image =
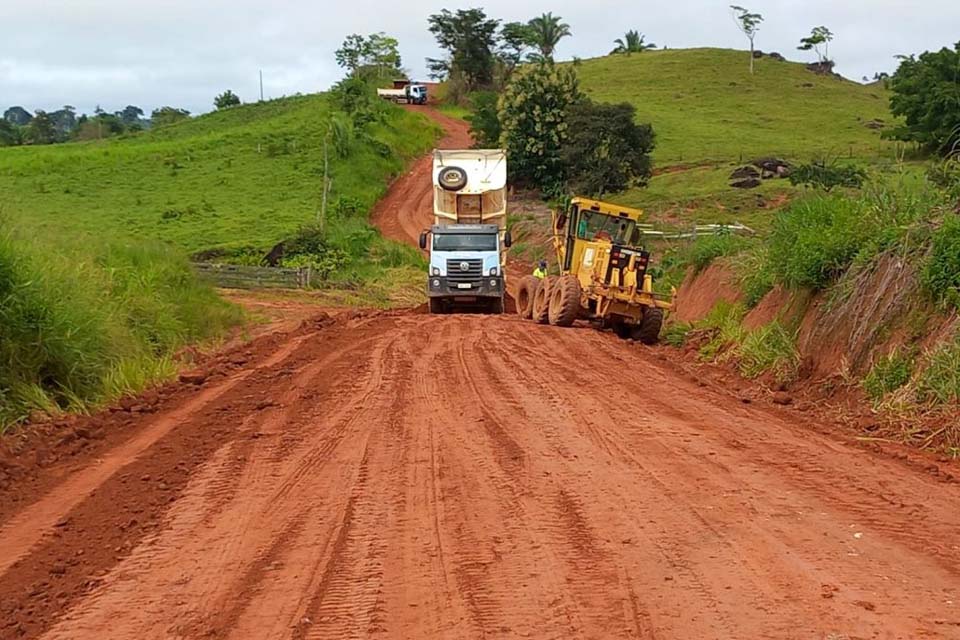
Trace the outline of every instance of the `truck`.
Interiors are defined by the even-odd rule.
[[[380,98],[393,101],[398,103],[403,102],[420,105],[426,104],[428,96],[426,86],[422,84],[410,83],[401,87],[389,88],[381,88],[376,91]]]
[[[665,313],[674,307],[675,289],[668,295],[655,293],[650,268],[650,253],[642,246],[643,230],[637,226],[643,215],[642,210],[585,198],[573,198],[568,208],[554,211],[552,217],[553,237],[560,274],[539,280],[528,276],[518,284],[517,311],[522,318],[561,327],[571,326],[578,319],[593,321],[602,329],[611,329],[621,338],[637,340],[645,344],[654,344],[658,341]]]
[[[433,225],[420,234],[419,243],[421,249],[429,252],[429,270],[427,284],[430,312],[438,315],[458,310],[478,310],[496,314],[503,313],[506,290],[505,266],[507,249],[511,246],[511,234],[506,228],[507,186],[507,168],[506,153],[499,149],[475,150],[435,150],[433,160]]]

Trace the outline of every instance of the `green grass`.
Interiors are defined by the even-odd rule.
[[[878,359],[863,381],[863,388],[868,397],[875,402],[879,402],[887,395],[901,388],[910,381],[914,366],[914,357],[905,350],[898,349]]]
[[[218,339],[243,319],[238,309],[219,299],[213,290],[196,279],[182,252],[158,242],[135,243],[65,232],[39,232],[33,225],[5,215],[0,222],[0,431],[37,410],[53,412],[86,410],[110,399],[138,391],[175,373],[174,353],[185,345]]]
[[[700,163],[707,160],[738,161],[766,155],[808,159],[814,155],[839,156],[893,156],[894,145],[881,141],[879,132],[863,126],[873,118],[891,122],[888,106],[888,93],[878,86],[864,86],[854,82],[808,72],[801,63],[777,62],[767,57],[756,61],[755,75],[749,73],[749,52],[723,49],[703,48],[652,51],[630,56],[614,55],[583,61],[577,69],[583,90],[593,99],[608,102],[630,102],[636,106],[639,120],[652,123],[657,134],[656,164]]]
[[[657,173],[646,188],[630,190],[610,198],[646,210],[651,220],[668,227],[681,227],[696,223],[742,223],[760,231],[768,230],[773,212],[803,192],[784,179],[768,180],[754,190],[731,189],[729,175],[736,167],[760,157],[775,156],[796,164],[821,159],[871,163],[896,160],[897,144],[881,140],[880,132],[864,125],[877,118],[889,126],[895,122],[888,109],[889,92],[878,85],[867,86],[839,78],[814,74],[796,62],[777,62],[767,57],[756,61],[756,74],[749,74],[749,52],[724,49],[702,48],[653,51],[628,56],[614,55],[583,61],[577,68],[582,88],[590,98],[605,102],[629,102],[637,108],[637,120],[652,124],[658,141],[653,156]]]
[[[799,364],[799,356],[796,345],[796,332],[789,330],[777,320],[749,332],[742,324],[747,311],[743,305],[720,302],[706,318],[695,325],[698,330],[710,332],[710,338],[700,349],[700,360],[722,362],[733,361],[742,376],[753,379],[769,373],[777,382],[785,382],[795,378]]]
[[[212,249],[269,248],[315,218],[320,205],[323,167],[323,142],[332,108],[327,95],[313,95],[240,106],[127,138],[41,147],[0,148],[0,192],[6,194],[3,205],[7,212],[35,221],[39,227],[117,237],[125,236],[164,240],[190,252]],[[390,178],[402,171],[407,161],[431,148],[439,130],[422,115],[391,106],[385,122],[371,126],[369,142],[356,135],[347,158],[331,153],[332,202],[342,198],[360,203],[362,217],[384,191]]]

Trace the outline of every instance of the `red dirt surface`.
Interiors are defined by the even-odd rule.
[[[205,365],[202,385],[174,384],[144,410],[119,411],[75,422],[73,441],[101,438],[53,466],[33,466],[29,448],[5,459],[22,480],[0,489],[0,638],[96,639],[201,638],[661,638],[960,638],[960,486],[950,472],[854,445],[831,434],[816,414],[742,401],[724,385],[668,360],[669,350],[640,347],[586,327],[559,329],[501,317],[358,311],[313,319],[290,331],[271,334]],[[418,209],[401,205],[394,192],[416,193],[429,178],[415,174],[393,185],[396,218],[415,221]],[[386,210],[379,219],[387,229],[404,229]]]

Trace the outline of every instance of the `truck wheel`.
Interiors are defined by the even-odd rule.
[[[641,322],[634,330],[633,337],[646,345],[653,345],[657,344],[663,321],[663,310],[656,307],[647,307],[644,312]]]
[[[532,319],[539,324],[548,324],[549,320],[549,306],[550,296],[554,285],[557,280],[556,276],[547,276],[541,280],[538,287],[534,298],[533,313]]]
[[[535,295],[539,284],[539,279],[533,276],[527,276],[520,280],[517,292],[516,303],[517,312],[521,319],[527,320],[533,317]]]
[[[549,324],[564,327],[570,327],[578,317],[580,309],[581,287],[576,277],[571,275],[563,275],[555,285],[550,295],[549,312]]]
[[[502,296],[501,298],[497,298],[492,301],[489,306],[489,313],[495,315],[501,315],[504,310],[504,302]]]
[[[429,305],[430,313],[435,315],[446,314],[447,310],[442,300],[437,298],[431,298],[429,301]]]

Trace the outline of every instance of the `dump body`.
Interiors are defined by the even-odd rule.
[[[575,198],[567,211],[554,214],[554,241],[561,273],[574,276],[581,285],[583,316],[612,323],[638,324],[648,308],[672,309],[671,297],[654,294],[651,274],[647,273],[650,255],[641,245],[642,233],[636,225],[643,214],[640,210],[583,198]]]
[[[507,180],[505,151],[500,150],[438,150],[434,152],[433,173],[434,201],[434,225],[421,235],[420,246],[430,251],[430,270],[427,289],[431,302],[431,309],[439,312],[461,306],[480,306],[498,313],[502,311],[505,289],[504,268],[510,237],[506,230],[506,194]]]

